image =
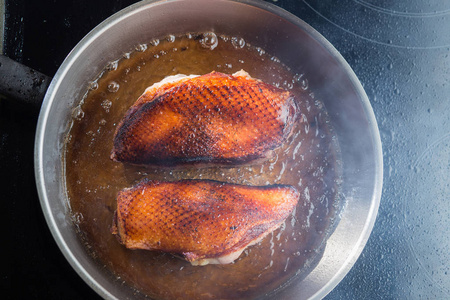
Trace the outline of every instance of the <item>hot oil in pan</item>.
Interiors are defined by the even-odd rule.
[[[304,74],[294,74],[275,57],[270,56],[261,49],[245,43],[244,39],[219,36],[213,34],[189,35],[181,37],[170,36],[141,45],[118,60],[110,63],[98,79],[92,82],[80,106],[74,110],[72,126],[68,134],[65,161],[67,190],[74,222],[89,252],[117,276],[119,282],[124,281],[141,293],[158,299],[237,298],[249,298],[261,296],[278,288],[293,278],[300,278],[306,275],[320,257],[327,235],[332,229],[339,205],[338,192],[340,170],[338,145],[329,126],[326,110],[310,91]],[[180,74],[204,74],[215,71],[231,74],[243,69],[253,77],[295,93],[299,102],[301,116],[292,135],[282,148],[275,151],[275,157],[253,166],[167,169],[133,166],[111,161],[110,155],[115,127],[128,109],[147,87],[169,75]],[[301,198],[294,212],[279,229],[270,234],[260,243],[247,249],[235,263],[227,265],[192,266],[187,262],[164,253],[142,250],[130,250],[119,244],[110,231],[116,203],[115,198],[119,190],[133,185],[144,177],[155,179],[176,180],[187,178],[208,179],[250,185],[263,185],[279,183],[293,185],[301,192]]]

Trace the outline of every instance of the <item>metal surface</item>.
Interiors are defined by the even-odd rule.
[[[52,79],[41,73],[14,61],[5,56],[0,55],[0,94],[12,100],[22,102],[26,105],[36,110],[40,108],[43,97]]]
[[[96,76],[108,62],[116,59],[136,45],[150,40],[155,37],[192,31],[214,31],[230,35],[237,35],[277,56],[295,71],[300,69],[307,74],[311,87],[325,103],[342,148],[344,169],[343,190],[347,203],[335,232],[329,239],[323,258],[318,265],[303,281],[291,285],[280,293],[279,297],[293,299],[314,297],[322,298],[333,289],[351,268],[361,252],[369,236],[374,223],[381,195],[382,175],[382,161],[381,144],[374,115],[367,97],[354,73],[338,52],[321,36],[308,25],[294,16],[267,3],[256,1],[192,1],[169,1],[141,2],[120,12],[99,25],[80,42],[61,65],[48,89],[38,121],[35,149],[35,171],[38,191],[45,217],[54,237],[65,257],[82,278],[101,296],[107,298],[119,298],[132,297],[133,291],[115,280],[87,254],[77,238],[67,213],[68,209],[62,179],[61,153],[66,132],[73,108],[78,102],[88,85],[87,80]]]

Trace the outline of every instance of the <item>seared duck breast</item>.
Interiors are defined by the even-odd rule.
[[[111,157],[115,161],[137,164],[170,165],[204,163],[215,163],[223,165],[241,164],[266,157],[274,149],[281,145],[291,133],[298,112],[294,97],[288,92],[252,78],[244,70],[231,75],[215,72],[200,76],[172,76],[150,87],[146,91],[128,111],[116,129]]]
[[[222,264],[230,263],[237,259],[246,247],[259,241],[269,233],[278,228],[291,213],[299,200],[299,194],[294,187],[287,185],[253,186],[247,186],[208,180],[186,180],[171,182],[154,181],[145,179],[133,187],[123,190],[118,193],[113,232],[122,244],[131,249],[138,249],[157,250],[183,257],[193,265]]]

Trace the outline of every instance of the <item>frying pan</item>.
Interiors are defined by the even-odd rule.
[[[295,72],[310,74],[308,78],[311,89],[318,92],[329,114],[330,120],[338,139],[342,154],[343,179],[341,188],[345,201],[345,206],[340,213],[340,219],[333,232],[328,239],[321,259],[311,272],[303,279],[280,290],[275,296],[285,299],[299,299],[322,298],[338,284],[354,264],[366,243],[375,221],[381,195],[382,179],[382,160],[381,143],[376,121],[368,99],[356,76],[337,50],[311,27],[293,15],[269,3],[253,0],[234,1],[230,0],[171,0],[165,1],[144,1],[131,6],[117,13],[103,22],[81,40],[66,58],[48,87],[40,110],[35,143],[35,176],[42,209],[49,227],[60,249],[73,268],[104,299],[129,298],[136,297],[133,289],[120,283],[87,252],[78,237],[72,222],[64,182],[62,152],[73,109],[87,89],[89,81],[96,77],[110,61],[115,60],[136,45],[147,42],[156,37],[193,32],[213,31],[232,36],[239,36],[275,55]]]

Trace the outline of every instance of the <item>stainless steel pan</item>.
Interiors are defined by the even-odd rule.
[[[233,36],[239,36],[275,55],[295,71],[299,68],[309,75],[309,84],[313,90],[318,91],[328,111],[342,151],[343,173],[342,193],[346,204],[340,215],[340,220],[327,242],[323,255],[316,267],[302,280],[290,285],[276,294],[279,298],[288,299],[322,298],[338,284],[354,264],[367,241],[375,220],[381,195],[382,179],[382,160],[381,143],[376,121],[368,99],[355,74],[335,48],[307,24],[293,15],[269,3],[252,0],[237,1],[225,0],[171,0],[165,1],[143,1],[123,10],[101,23],[78,44],[67,57],[57,72],[48,89],[40,111],[35,144],[35,172],[38,191],[43,211],[49,227],[58,245],[68,261],[76,271],[98,294],[107,299],[134,297],[133,289],[121,284],[85,251],[70,220],[68,202],[63,180],[62,149],[73,109],[88,87],[88,81],[96,77],[107,64],[129,51],[136,45],[147,42],[156,37],[179,33],[212,31]]]

